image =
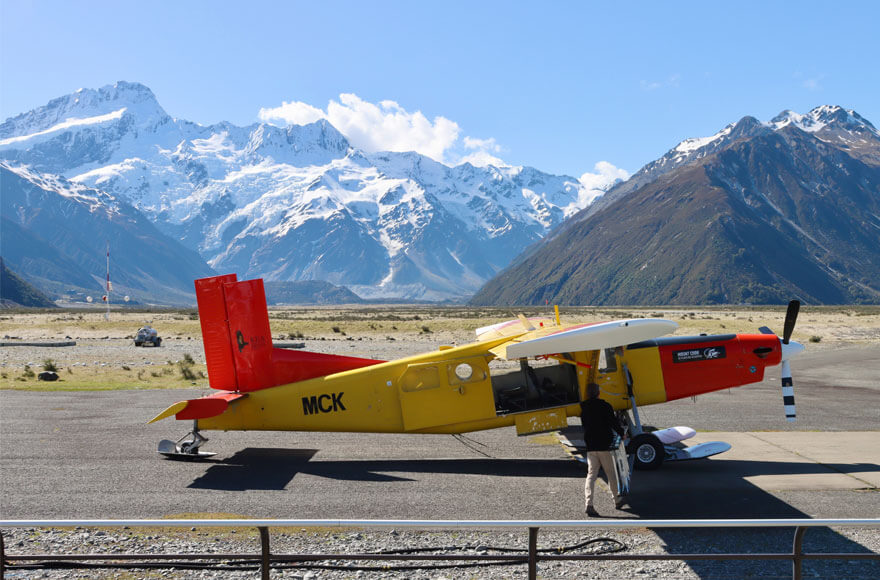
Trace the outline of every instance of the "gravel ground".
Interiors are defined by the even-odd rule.
[[[213,553],[234,554],[259,553],[259,539],[254,530],[193,529],[189,531],[137,529],[30,529],[4,530],[7,554],[72,553]],[[560,547],[572,548],[567,554],[589,554],[618,551],[635,554],[753,552],[790,552],[793,533],[790,529],[742,529],[723,535],[707,530],[612,530],[591,530],[550,530],[540,533],[538,547],[555,554]],[[492,531],[410,531],[305,530],[279,531],[271,535],[271,549],[274,554],[313,553],[366,553],[440,547],[435,553],[463,555],[507,553],[496,549],[527,548],[527,532],[507,529]],[[706,561],[538,562],[539,578],[661,578],[668,579],[791,578],[790,561]],[[331,559],[309,565],[285,564],[273,569],[272,578],[388,578],[427,579],[456,578],[526,578],[526,565],[466,565],[409,561],[385,562],[357,562]],[[227,559],[214,570],[174,569],[7,569],[6,578],[72,579],[77,578],[256,578],[261,575],[252,563],[247,570]],[[877,552],[880,545],[877,530],[846,528],[834,530],[822,528],[807,531],[804,546],[806,552]],[[880,577],[880,562],[809,561],[804,564],[804,578],[873,579]]]
[[[99,366],[111,366],[119,368],[123,365],[137,367],[164,364],[168,361],[177,362],[188,354],[199,364],[205,363],[202,340],[169,337],[163,339],[161,347],[135,347],[131,339],[115,338],[77,338],[75,347],[8,346],[0,347],[0,367],[19,371],[26,363],[36,370],[46,358],[52,359],[58,367]],[[383,339],[352,340],[338,339],[299,341],[276,340],[279,343],[304,343],[309,351],[389,360],[433,350],[442,344],[452,344],[456,342],[451,333],[449,337],[425,337],[424,339],[391,341]]]

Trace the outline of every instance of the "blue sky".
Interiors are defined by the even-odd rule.
[[[325,116],[366,148],[413,148],[452,163],[476,153],[577,177],[604,161],[632,173],[685,138],[707,136],[748,114],[767,121],[785,108],[803,113],[820,104],[836,104],[855,110],[876,125],[880,124],[880,33],[880,2],[859,2],[543,2],[273,2],[167,1],[137,2],[0,0],[0,118],[5,119],[82,87],[95,88],[124,79],[149,85],[169,115],[206,124],[224,120],[243,125],[264,120],[281,123]]]

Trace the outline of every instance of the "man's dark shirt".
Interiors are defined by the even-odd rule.
[[[581,402],[581,418],[584,430],[584,439],[588,451],[606,451],[610,449],[613,441],[613,432],[617,432],[623,438],[624,433],[615,416],[611,405],[602,399],[596,398]]]

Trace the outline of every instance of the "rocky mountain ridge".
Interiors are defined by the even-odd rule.
[[[618,186],[537,245],[532,252],[485,285],[471,301],[476,304],[631,304],[782,303],[794,297],[813,304],[880,303],[880,135],[872,125],[853,111],[823,105],[802,116],[786,110],[767,124],[748,116],[706,139],[686,140]]]
[[[215,274],[195,252],[163,234],[136,209],[108,194],[55,176],[49,176],[0,162],[0,241],[4,260],[10,268],[41,289],[56,296],[72,295],[91,296],[100,301],[106,285],[106,252],[111,247],[111,300],[119,301],[126,294],[138,302],[165,304],[191,304],[193,296],[192,279]]]

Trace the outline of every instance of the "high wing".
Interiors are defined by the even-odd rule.
[[[555,322],[548,318],[526,318],[523,314],[517,319],[501,322],[489,326],[477,328],[475,332],[478,340],[482,341],[508,337],[519,337],[525,333],[538,331],[543,329],[558,331],[560,327]]]
[[[630,344],[659,337],[675,331],[679,327],[676,322],[663,319],[639,318],[587,324],[564,328],[546,326],[526,331],[519,325],[518,334],[511,336],[511,340],[491,349],[496,356],[507,359],[514,359],[571,352],[597,350]],[[494,327],[484,327],[484,334],[516,328],[514,324],[520,321],[510,321]]]

